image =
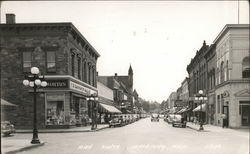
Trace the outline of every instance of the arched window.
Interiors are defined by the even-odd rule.
[[[250,57],[248,56],[249,57],[245,57],[242,62],[242,78],[250,78]]]
[[[222,60],[220,67],[220,73],[221,77],[220,75],[221,81],[220,83],[224,82],[225,77],[224,76],[224,62]]]

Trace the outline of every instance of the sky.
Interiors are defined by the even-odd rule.
[[[226,24],[238,24],[238,1],[31,1],[4,1],[1,3],[1,23],[5,23],[5,13],[14,13],[16,16],[16,23],[31,23],[54,22],[72,22],[75,26],[97,51],[101,55],[98,59],[97,64],[97,70],[100,75],[113,75],[116,73],[119,75],[127,75],[130,64],[134,73],[134,86],[140,97],[150,101],[157,101],[160,103],[168,98],[170,94],[178,89],[181,85],[181,83],[188,75],[186,68],[190,61],[195,55],[196,51],[200,49],[204,40],[210,45]],[[249,24],[249,5],[248,0],[239,1],[239,24]]]

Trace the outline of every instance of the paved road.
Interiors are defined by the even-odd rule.
[[[150,118],[147,118],[123,127],[105,129],[97,132],[71,133],[39,134],[39,138],[45,142],[45,145],[38,148],[22,152],[20,153],[37,154],[51,153],[70,154],[78,154],[82,153],[93,154],[145,154],[249,154],[249,136],[235,133],[228,133],[228,131],[222,132],[200,132],[187,128],[175,128],[161,120],[160,122],[150,122]],[[32,138],[32,134],[15,134],[16,139]]]

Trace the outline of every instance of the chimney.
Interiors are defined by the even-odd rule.
[[[6,14],[6,24],[15,24],[16,23],[15,18],[15,14]]]

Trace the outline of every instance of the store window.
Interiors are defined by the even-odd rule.
[[[64,115],[64,94],[47,94],[46,97],[46,120],[46,125],[63,125],[65,120]]]
[[[46,64],[47,62],[46,66],[47,72],[56,72],[56,58],[55,51],[48,51],[46,54]]]
[[[28,51],[24,51],[26,52],[22,52],[23,64],[23,72],[30,72],[30,70],[32,63],[32,54],[31,56],[32,52]]]

